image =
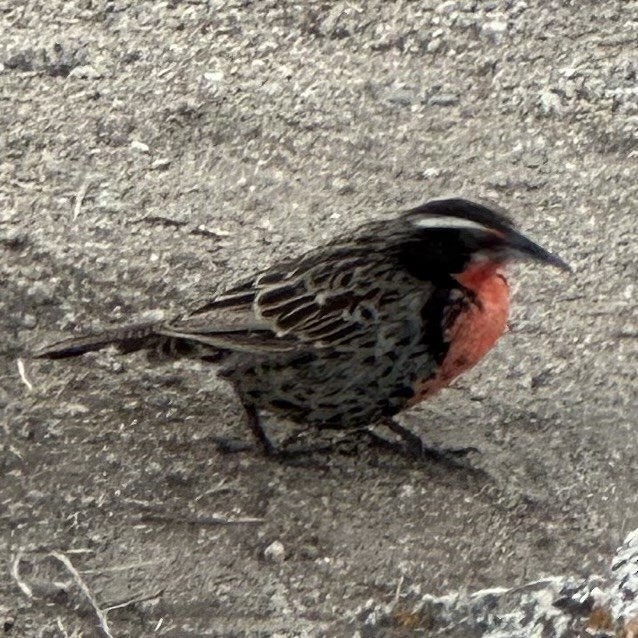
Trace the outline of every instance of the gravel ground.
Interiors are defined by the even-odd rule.
[[[562,573],[585,577],[605,570],[618,544],[638,523],[638,381],[636,160],[638,153],[638,2],[605,0],[289,2],[210,1],[0,0],[0,333],[0,397],[1,421],[0,546],[8,570],[0,582],[0,615],[7,637],[96,636],[96,608],[107,610],[111,636],[352,636],[363,605],[393,603],[401,610],[424,594],[518,584]],[[405,422],[435,444],[480,448],[470,461],[485,474],[445,471],[360,444],[347,453],[324,456],[305,466],[283,466],[253,454],[219,455],[211,439],[214,435],[247,436],[234,396],[205,366],[187,362],[163,366],[102,353],[63,363],[28,361],[29,348],[75,330],[101,327],[162,310],[171,315],[273,260],[315,246],[345,227],[444,195],[490,198],[513,212],[526,232],[574,265],[574,277],[532,267],[518,268],[511,330],[483,364],[435,400],[406,414]],[[428,635],[427,628],[402,624],[399,616],[374,636]]]

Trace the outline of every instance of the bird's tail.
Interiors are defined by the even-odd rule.
[[[120,327],[94,334],[62,340],[38,349],[32,355],[37,358],[61,359],[80,355],[89,352],[99,350],[112,345],[116,347],[123,353],[133,352],[138,350],[154,348],[160,345],[164,339],[160,332],[161,324],[157,322],[147,322]]]

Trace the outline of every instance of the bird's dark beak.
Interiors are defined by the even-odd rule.
[[[529,259],[545,263],[556,267],[568,272],[572,272],[571,267],[558,256],[548,251],[515,230],[511,230],[506,236],[506,243],[509,257],[513,259]]]

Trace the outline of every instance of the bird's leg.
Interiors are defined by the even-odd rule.
[[[251,431],[259,446],[267,456],[275,456],[277,452],[274,446],[268,437],[261,423],[258,411],[254,405],[249,403],[243,403],[244,412],[246,421]],[[252,449],[252,445],[243,441],[221,437],[216,437],[215,439],[219,451],[225,453],[231,453],[244,452]]]
[[[471,452],[479,451],[475,448],[471,447],[448,449],[442,449],[426,445],[421,438],[392,419],[387,419],[383,424],[400,437],[404,444],[404,448],[407,452],[416,457],[424,457],[437,462],[453,462],[457,459],[464,457]],[[392,443],[384,439],[385,443],[392,447]]]
[[[319,445],[301,447],[286,449],[277,449],[268,437],[261,423],[258,412],[254,405],[250,404],[243,405],[246,414],[249,426],[254,436],[263,450],[266,456],[276,458],[282,461],[299,459],[301,457],[318,453],[323,453],[335,450],[338,446],[340,442],[335,442]]]
[[[287,460],[291,460],[317,452],[323,452],[331,450],[334,446],[331,444],[320,446],[307,447],[292,449],[277,449],[269,439],[261,423],[258,412],[254,405],[250,404],[244,404],[244,409],[247,416],[249,426],[253,434],[266,456],[279,459],[283,461]]]
[[[331,443],[326,445],[296,448],[290,449],[279,449],[274,445],[267,435],[262,425],[258,411],[254,405],[246,402],[243,406],[247,422],[250,429],[259,446],[266,456],[283,461],[296,459],[308,455],[319,452],[325,452],[334,449],[335,445]],[[216,438],[218,448],[221,452],[228,453],[243,452],[253,448],[249,444],[231,439]]]
[[[243,405],[249,427],[254,437],[266,456],[274,456],[278,453],[275,447],[270,440],[265,431],[262,425],[257,408],[252,404],[245,403]]]
[[[299,434],[290,436],[281,443],[283,449],[281,453],[296,456],[306,454],[332,452],[338,452],[346,455],[353,454],[357,443],[360,441],[360,431],[366,428],[352,430],[347,430],[342,434],[327,442],[318,443],[309,445],[294,445],[298,443]],[[288,448],[289,445],[295,446]],[[321,428],[317,431],[321,432]],[[333,432],[336,429],[332,428]]]

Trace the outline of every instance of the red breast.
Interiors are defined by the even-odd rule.
[[[502,273],[502,265],[489,261],[482,261],[472,265],[462,273],[455,276],[458,282],[474,294],[474,300],[447,330],[445,339],[451,344],[436,376],[425,381],[417,382],[413,388],[415,395],[409,403],[413,405],[431,396],[448,385],[457,376],[477,364],[493,346],[506,329],[509,310],[509,288],[506,280]]]

